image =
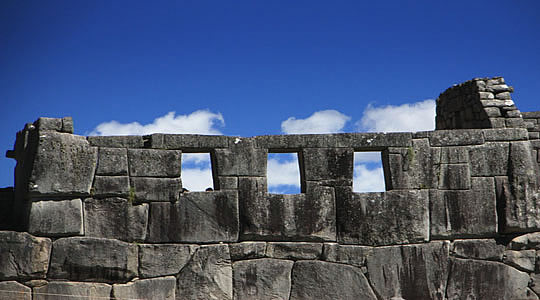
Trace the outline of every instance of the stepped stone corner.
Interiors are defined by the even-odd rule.
[[[437,99],[435,131],[390,133],[356,133],[241,137],[176,134],[154,134],[146,136],[74,136],[72,118],[40,118],[17,133],[14,148],[5,154],[17,161],[14,187],[0,189],[0,299],[56,299],[54,294],[89,299],[492,299],[540,299],[540,112],[520,112],[511,98],[512,89],[502,77],[474,79],[447,89]],[[301,177],[301,194],[271,194],[267,188],[267,155],[276,152],[298,153]],[[359,193],[352,191],[354,152],[381,151],[386,187],[386,192]],[[214,191],[186,192],[182,184],[182,153],[210,153]]]

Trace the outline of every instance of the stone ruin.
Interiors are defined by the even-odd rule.
[[[285,299],[538,299],[540,294],[540,210],[539,206],[540,112],[520,112],[510,97],[513,90],[501,77],[475,79],[449,88],[437,98],[436,131],[408,133],[357,133],[240,137],[173,134],[154,134],[146,136],[74,136],[72,119],[41,118],[18,132],[14,148],[6,156],[16,159],[15,187],[0,189],[0,278],[0,299]],[[298,153],[301,177],[301,194],[272,194],[267,191],[267,154],[275,152]],[[356,193],[352,190],[354,152],[381,151],[385,177],[386,192]],[[182,192],[181,153],[210,153],[215,191],[207,192]]]

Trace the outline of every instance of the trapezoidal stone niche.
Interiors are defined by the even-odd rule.
[[[53,299],[57,296],[97,299],[538,299],[540,288],[540,213],[539,208],[540,112],[520,113],[511,98],[512,88],[501,78],[479,78],[451,87],[437,98],[436,131],[393,133],[359,133],[241,137],[162,134],[143,136],[74,136],[72,119],[41,118],[18,131],[14,148],[6,156],[16,159],[15,186],[0,190],[0,299]],[[301,194],[271,194],[267,188],[267,153],[288,152],[298,153],[301,178]],[[378,150],[382,154],[386,192],[357,193],[352,190],[354,152]],[[210,153],[214,190],[205,192],[184,192],[182,182],[182,153]]]

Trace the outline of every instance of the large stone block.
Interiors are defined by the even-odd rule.
[[[484,129],[483,131],[486,142],[491,141],[506,141],[523,140],[527,140],[528,134],[527,130],[523,128],[495,128],[493,129]]]
[[[399,190],[380,193],[351,193],[350,189],[343,188],[337,190],[337,217],[338,239],[339,243],[370,245],[374,246],[428,241],[429,237],[429,212],[428,207],[429,199],[427,190]]]
[[[138,275],[138,249],[136,245],[111,239],[82,237],[60,238],[54,242],[48,277],[58,279],[64,279],[80,281],[114,282],[119,281],[128,281]]]
[[[323,259],[326,261],[346,264],[358,267],[364,267],[365,265],[367,256],[371,253],[374,248],[369,246],[347,245],[342,245],[335,243],[325,243],[323,250]]]
[[[84,137],[70,134],[48,131],[40,135],[33,166],[29,182],[29,192],[35,196],[48,195],[68,195],[72,196],[85,195],[89,195],[97,161],[97,147],[91,147]]]
[[[216,149],[215,152],[217,176],[266,176],[267,166],[267,150],[263,149],[255,148],[253,140],[246,138],[236,138],[229,149]]]
[[[382,299],[445,299],[446,281],[448,277],[448,257],[450,244],[447,242],[432,242],[428,244],[380,247],[375,248],[367,255],[367,265],[370,281],[376,294]]]
[[[4,280],[17,279],[17,280],[28,279],[45,278],[49,265],[49,260],[52,244],[50,239],[34,237],[27,233],[21,233],[9,231],[0,231],[0,280]]]
[[[469,154],[471,162],[471,176],[503,176],[507,175],[508,169],[508,165],[509,143],[499,142],[491,142],[483,145],[471,147],[469,150]]]
[[[450,191],[430,190],[431,234],[433,238],[439,238],[482,237],[493,236],[497,234],[497,218],[495,188],[494,179],[491,177],[473,177],[471,180],[472,189],[463,191],[454,190]]]
[[[179,177],[181,170],[181,156],[182,152],[177,150],[146,149],[128,149],[129,175],[136,177]]]
[[[119,198],[106,198],[104,199],[86,199],[84,202],[84,208],[85,230],[86,236],[95,237],[117,239],[127,241],[143,241],[146,236],[146,230],[148,222],[148,212],[149,208],[148,204],[134,205],[125,199]]]
[[[468,190],[471,186],[470,169],[468,164],[444,164],[440,166],[439,180],[439,184],[438,189],[464,190]]]
[[[95,176],[91,192],[91,196],[98,197],[122,196],[127,197],[129,196],[129,176]]]
[[[153,242],[188,242],[199,243],[222,242],[235,242],[238,240],[239,228],[238,205],[238,196],[236,191],[217,191],[213,192],[201,192],[183,193],[180,199],[177,203],[152,203],[151,208],[148,241]]]
[[[466,129],[464,130],[438,130],[434,131],[429,134],[430,145],[435,147],[440,146],[456,146],[475,145],[484,144],[484,136],[482,130]]]
[[[153,134],[149,136],[152,148],[167,149],[196,150],[218,148],[228,148],[230,137],[225,136],[209,135],[181,134]]]
[[[32,300],[32,290],[28,287],[15,281],[6,281],[4,282],[0,282],[0,300]]]
[[[73,200],[51,201],[38,201],[32,202],[30,211],[28,232],[34,235],[56,237],[75,235],[84,235],[82,200],[80,199],[71,199]]]
[[[116,299],[144,299],[175,300],[176,280],[174,276],[167,276],[167,277],[148,279],[144,279],[124,284],[114,284],[112,296]]]
[[[322,255],[323,245],[322,243],[296,242],[271,242],[267,244],[266,253],[267,257],[282,259],[299,260],[316,259],[320,259],[321,255]]]
[[[206,245],[198,248],[189,262],[181,271],[177,276],[176,295],[178,299],[233,299],[233,276],[229,250],[227,245],[219,244],[221,245]]]
[[[266,246],[267,246],[266,242],[243,242],[237,243],[229,244],[229,248],[232,261],[239,260],[249,259],[264,258],[266,255]]]
[[[167,201],[174,202],[178,201],[182,188],[182,182],[180,178],[163,178],[141,177],[130,177],[130,194],[134,195],[134,199],[141,201]]]
[[[340,299],[377,299],[366,278],[359,268],[351,266],[340,264],[318,261],[299,261],[294,264],[292,272],[292,280],[290,300],[311,299],[329,300]]]
[[[354,152],[352,148],[308,148],[302,150],[303,161],[305,176],[305,180],[309,181],[326,180],[352,180],[353,174],[353,160]]]
[[[128,175],[128,171],[127,148],[111,148],[99,147],[99,154],[96,172],[96,175],[115,175],[119,176],[124,175]]]
[[[519,271],[509,266],[497,262],[452,258],[451,271],[448,281],[447,288],[447,299],[539,299],[528,289],[529,277],[527,273]]]
[[[121,148],[144,148],[144,141],[142,136],[88,136],[87,139],[91,146],[96,146],[100,147]]]
[[[502,261],[505,249],[505,245],[499,244],[493,239],[466,239],[462,240],[455,240],[452,244],[452,250],[453,255],[463,258],[479,259],[484,260],[489,260]]]
[[[157,277],[178,274],[182,268],[186,265],[197,248],[197,245],[171,244],[143,244],[139,246],[139,269],[141,278]]]
[[[291,271],[294,263],[292,261],[262,258],[264,259],[257,259],[240,261],[233,263],[234,287],[234,299],[255,299],[253,300],[266,299],[270,300],[279,299],[288,299],[290,293],[291,283]]]
[[[75,282],[53,281],[42,286],[33,288],[33,299],[36,300],[70,299],[80,299],[97,300],[106,299],[110,298],[112,286],[104,283],[91,283]]]

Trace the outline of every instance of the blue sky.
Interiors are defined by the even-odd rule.
[[[540,110],[536,89],[540,76],[539,1],[384,1],[380,3],[356,1],[168,1],[23,1],[0,1],[0,148],[3,152],[13,147],[16,131],[41,116],[54,117],[73,116],[76,134],[113,134],[131,130],[162,130],[248,136],[300,132],[332,132],[411,130],[430,126],[429,104],[423,100],[434,99],[449,86],[472,78],[501,75],[515,88],[514,99],[522,111]],[[0,187],[13,185],[14,160],[1,157],[0,162]],[[375,115],[387,120],[374,122]]]

